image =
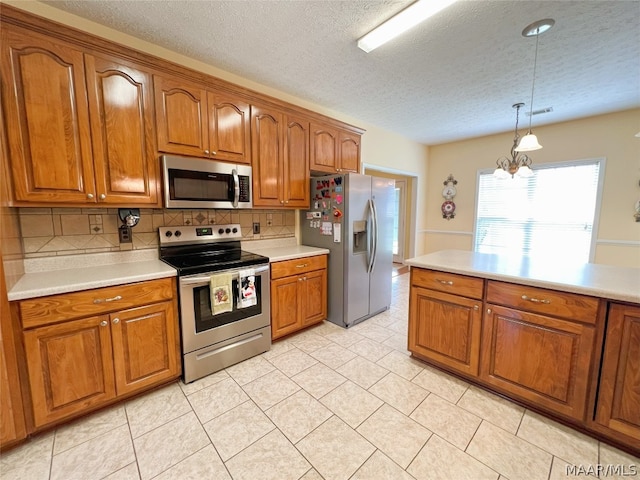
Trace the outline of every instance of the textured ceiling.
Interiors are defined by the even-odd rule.
[[[426,144],[435,144],[512,130],[516,116],[511,104],[523,101],[528,115],[536,38],[521,37],[522,28],[534,21],[550,17],[556,20],[555,28],[540,36],[533,110],[552,106],[554,112],[533,116],[533,126],[558,122],[640,106],[640,0],[626,1],[528,1],[461,1],[368,55],[355,46],[358,38],[412,2],[404,0],[311,0],[283,1],[149,0],[91,1],[59,0],[44,3],[151,42],[238,75]],[[529,120],[521,113],[521,127]]]

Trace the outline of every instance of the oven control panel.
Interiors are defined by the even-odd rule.
[[[161,245],[172,245],[215,242],[218,241],[241,240],[242,236],[240,224],[227,224],[223,225],[217,225],[195,226],[191,225],[183,226],[159,227],[159,239]]]

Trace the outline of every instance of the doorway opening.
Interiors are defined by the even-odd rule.
[[[382,167],[364,165],[364,173],[368,175],[393,179],[395,180],[395,192],[393,236],[393,269],[394,275],[408,272],[408,267],[403,268],[405,259],[415,257],[416,222],[415,215],[417,203],[417,177],[409,173]]]

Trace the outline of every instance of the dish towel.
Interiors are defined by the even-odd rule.
[[[225,274],[219,274],[211,276],[210,281],[211,307],[213,315],[232,311],[233,307],[232,286],[232,275],[227,273]]]
[[[257,296],[255,282],[255,270],[252,269],[239,270],[239,280],[238,284],[239,292],[239,301],[238,308],[246,308],[252,306],[257,305]]]

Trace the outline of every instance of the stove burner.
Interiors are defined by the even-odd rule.
[[[234,224],[232,225],[198,226],[164,227],[159,229],[160,245],[160,259],[178,270],[179,276],[215,272],[270,263],[268,257],[241,250],[240,238],[242,238],[240,225]]]

